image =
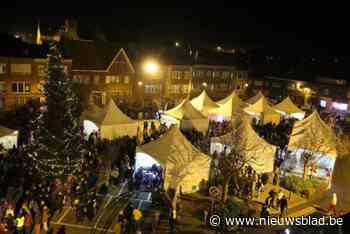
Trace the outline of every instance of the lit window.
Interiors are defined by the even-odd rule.
[[[39,65],[37,66],[38,72],[38,76],[40,77],[44,77],[46,74],[46,66],[44,65]]]
[[[6,72],[7,64],[4,63],[0,63],[0,74],[5,74]]]
[[[11,64],[11,73],[13,73],[21,75],[30,75],[31,73],[31,64]]]
[[[124,84],[129,84],[129,76],[124,76]]]

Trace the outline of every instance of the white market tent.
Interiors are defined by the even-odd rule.
[[[220,106],[211,99],[208,95],[204,89],[201,94],[190,101],[192,105],[206,116],[208,116],[215,113],[218,109]]]
[[[237,115],[241,115],[243,113],[243,109],[244,107],[245,109],[246,105],[239,97],[238,95],[234,90],[229,96],[217,102],[216,103],[220,106],[218,110],[215,111],[215,115],[217,116],[216,120],[217,119],[221,117],[226,120],[231,118]]]
[[[304,118],[305,114],[305,112],[303,111],[295,105],[289,97],[287,97],[281,102],[274,106],[274,109],[278,112],[284,115],[292,117],[300,120]]]
[[[17,145],[18,133],[18,131],[11,129],[5,127],[0,125],[0,143],[5,149],[9,149],[13,147],[13,145]]]
[[[226,149],[225,153],[229,153],[233,149],[238,152],[241,152],[244,159],[256,172],[261,173],[268,173],[273,171],[274,167],[274,161],[276,149],[276,146],[272,145],[268,143],[255,132],[251,125],[249,118],[244,117],[244,118],[235,120],[233,123],[234,126],[233,131],[224,135],[219,137],[215,137],[211,138],[211,153],[214,153],[214,151],[221,152]]]
[[[279,113],[270,106],[268,101],[263,95],[260,99],[253,104],[245,108],[244,109],[245,112],[260,119],[264,124],[269,123],[273,123],[278,124],[280,121],[280,113]]]
[[[181,188],[182,193],[190,193],[198,191],[202,183],[208,181],[210,166],[210,157],[204,154],[192,145],[180,131],[178,127],[173,126],[160,138],[147,144],[137,147],[135,164],[135,170],[141,167],[150,167],[154,164],[161,165],[164,170],[164,189],[172,188],[178,190]]]
[[[335,159],[337,155],[336,146],[336,137],[334,133],[330,127],[324,122],[315,110],[313,113],[303,120],[296,122],[293,127],[288,146],[289,150],[304,150],[318,153],[324,155],[328,155],[330,158]]]
[[[208,118],[205,116],[195,108],[192,105],[188,99],[184,99],[180,104],[173,108],[165,112],[164,113],[161,117],[161,122],[162,122],[166,123],[168,127],[172,124],[176,124],[176,125],[180,126],[180,128],[185,130],[190,129],[195,129],[202,132],[207,132],[208,128],[209,122]]]
[[[254,104],[255,103],[262,98],[266,98],[265,97],[261,91],[259,91],[256,95],[246,100],[245,103],[249,104],[250,105]]]
[[[107,105],[103,109],[96,106],[97,105],[92,105],[91,109],[87,110],[88,111],[83,112],[82,117],[84,121],[84,129],[87,128],[95,130],[99,128],[101,137],[107,139],[113,139],[117,137],[128,135],[129,136],[136,136],[138,127],[139,127],[141,122],[130,118],[119,109],[112,99],[111,99]],[[95,127],[92,127],[94,123]]]

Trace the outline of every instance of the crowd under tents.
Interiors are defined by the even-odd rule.
[[[265,97],[261,91],[259,91],[256,95],[246,100],[245,99],[245,103],[250,104],[248,105],[252,105],[258,101],[262,98],[266,98]]]
[[[215,137],[211,138],[211,143],[210,150],[212,155],[215,151],[218,153],[224,152],[227,154],[231,152],[231,149],[241,153],[245,161],[258,173],[268,173],[273,171],[274,167],[274,161],[276,149],[276,146],[272,145],[268,143],[255,132],[251,125],[250,119],[246,117],[238,119],[233,122],[233,131],[224,135],[219,137]]]
[[[260,120],[264,124],[270,123],[279,124],[281,116],[275,109],[271,107],[267,99],[263,96],[253,104],[245,108],[244,109],[245,112],[255,117]]]
[[[234,90],[229,96],[217,102],[216,103],[220,106],[215,112],[215,116],[212,118],[216,121],[220,122],[224,120],[229,120],[233,117],[238,115],[242,115],[243,111],[243,109],[247,106],[239,97],[238,95]]]
[[[101,138],[107,139],[111,140],[125,135],[132,136],[137,136],[138,128],[141,127],[141,121],[134,120],[129,117],[120,110],[117,106],[112,99],[108,103],[104,108],[100,108],[95,105],[93,105],[87,110],[82,113],[82,117],[84,126],[84,133],[87,135],[94,131],[99,131]]]
[[[199,111],[203,113],[204,115],[208,117],[213,114],[215,115],[215,112],[221,107],[211,99],[208,95],[204,89],[201,94],[190,101],[193,106],[194,107]]]
[[[8,128],[1,125],[0,126],[0,145],[2,145],[5,149],[9,149],[13,147],[13,145],[17,146],[18,132],[18,131],[11,129]]]
[[[202,185],[208,181],[210,166],[210,157],[202,153],[187,140],[176,126],[172,126],[162,137],[152,142],[141,146],[136,149],[135,167],[135,171],[141,167],[146,168],[152,167],[154,165],[160,165],[163,169],[164,173],[163,177],[165,189],[171,188],[186,194],[198,191]]]
[[[161,118],[161,122],[166,124],[168,127],[173,124],[177,125],[182,129],[184,130],[195,129],[201,132],[207,132],[209,124],[209,122],[208,118],[195,108],[194,108],[189,100],[185,99],[178,105],[162,114]]]
[[[274,106],[274,109],[278,112],[287,117],[290,117],[295,118],[301,120],[305,117],[305,112],[296,106],[289,97],[287,97],[281,102]]]
[[[302,154],[310,154],[315,162],[317,162],[317,176],[321,177],[325,177],[328,173],[328,171],[333,169],[335,161],[337,154],[336,146],[337,142],[336,137],[334,133],[330,127],[324,122],[316,111],[315,111],[306,118],[295,123],[291,134],[288,146],[288,150],[291,151],[291,155],[295,155],[295,157],[291,157],[291,159],[284,162],[284,167],[292,167],[294,171],[302,173],[303,169]],[[290,160],[295,160],[291,163]]]

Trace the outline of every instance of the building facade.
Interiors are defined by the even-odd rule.
[[[47,60],[42,58],[32,58],[10,57],[0,57],[0,108],[7,111],[16,109],[30,100],[40,100],[42,97],[43,83],[47,64]],[[66,73],[70,74],[71,72],[72,60],[64,60]]]
[[[96,104],[101,105],[105,105],[111,97],[117,102],[129,102],[133,100],[135,80],[135,71],[134,67],[131,63],[126,51],[122,48],[112,45],[104,43],[95,43],[92,41],[68,41],[62,44],[66,55],[66,56],[72,59],[72,77],[73,81],[87,87],[90,94],[89,99]]]

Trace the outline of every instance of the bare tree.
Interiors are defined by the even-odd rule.
[[[233,122],[233,130],[229,133],[221,137],[220,137],[223,144],[231,148],[230,153],[220,160],[218,166],[220,178],[221,178],[223,187],[222,197],[222,201],[226,203],[228,195],[228,190],[230,183],[233,183],[234,187],[240,191],[239,182],[241,172],[244,167],[249,166],[253,168],[264,166],[266,166],[259,162],[259,156],[261,157],[264,152],[272,148],[268,149],[269,144],[268,144],[261,138],[256,134],[252,128],[248,119],[243,118],[243,120],[237,120]]]

